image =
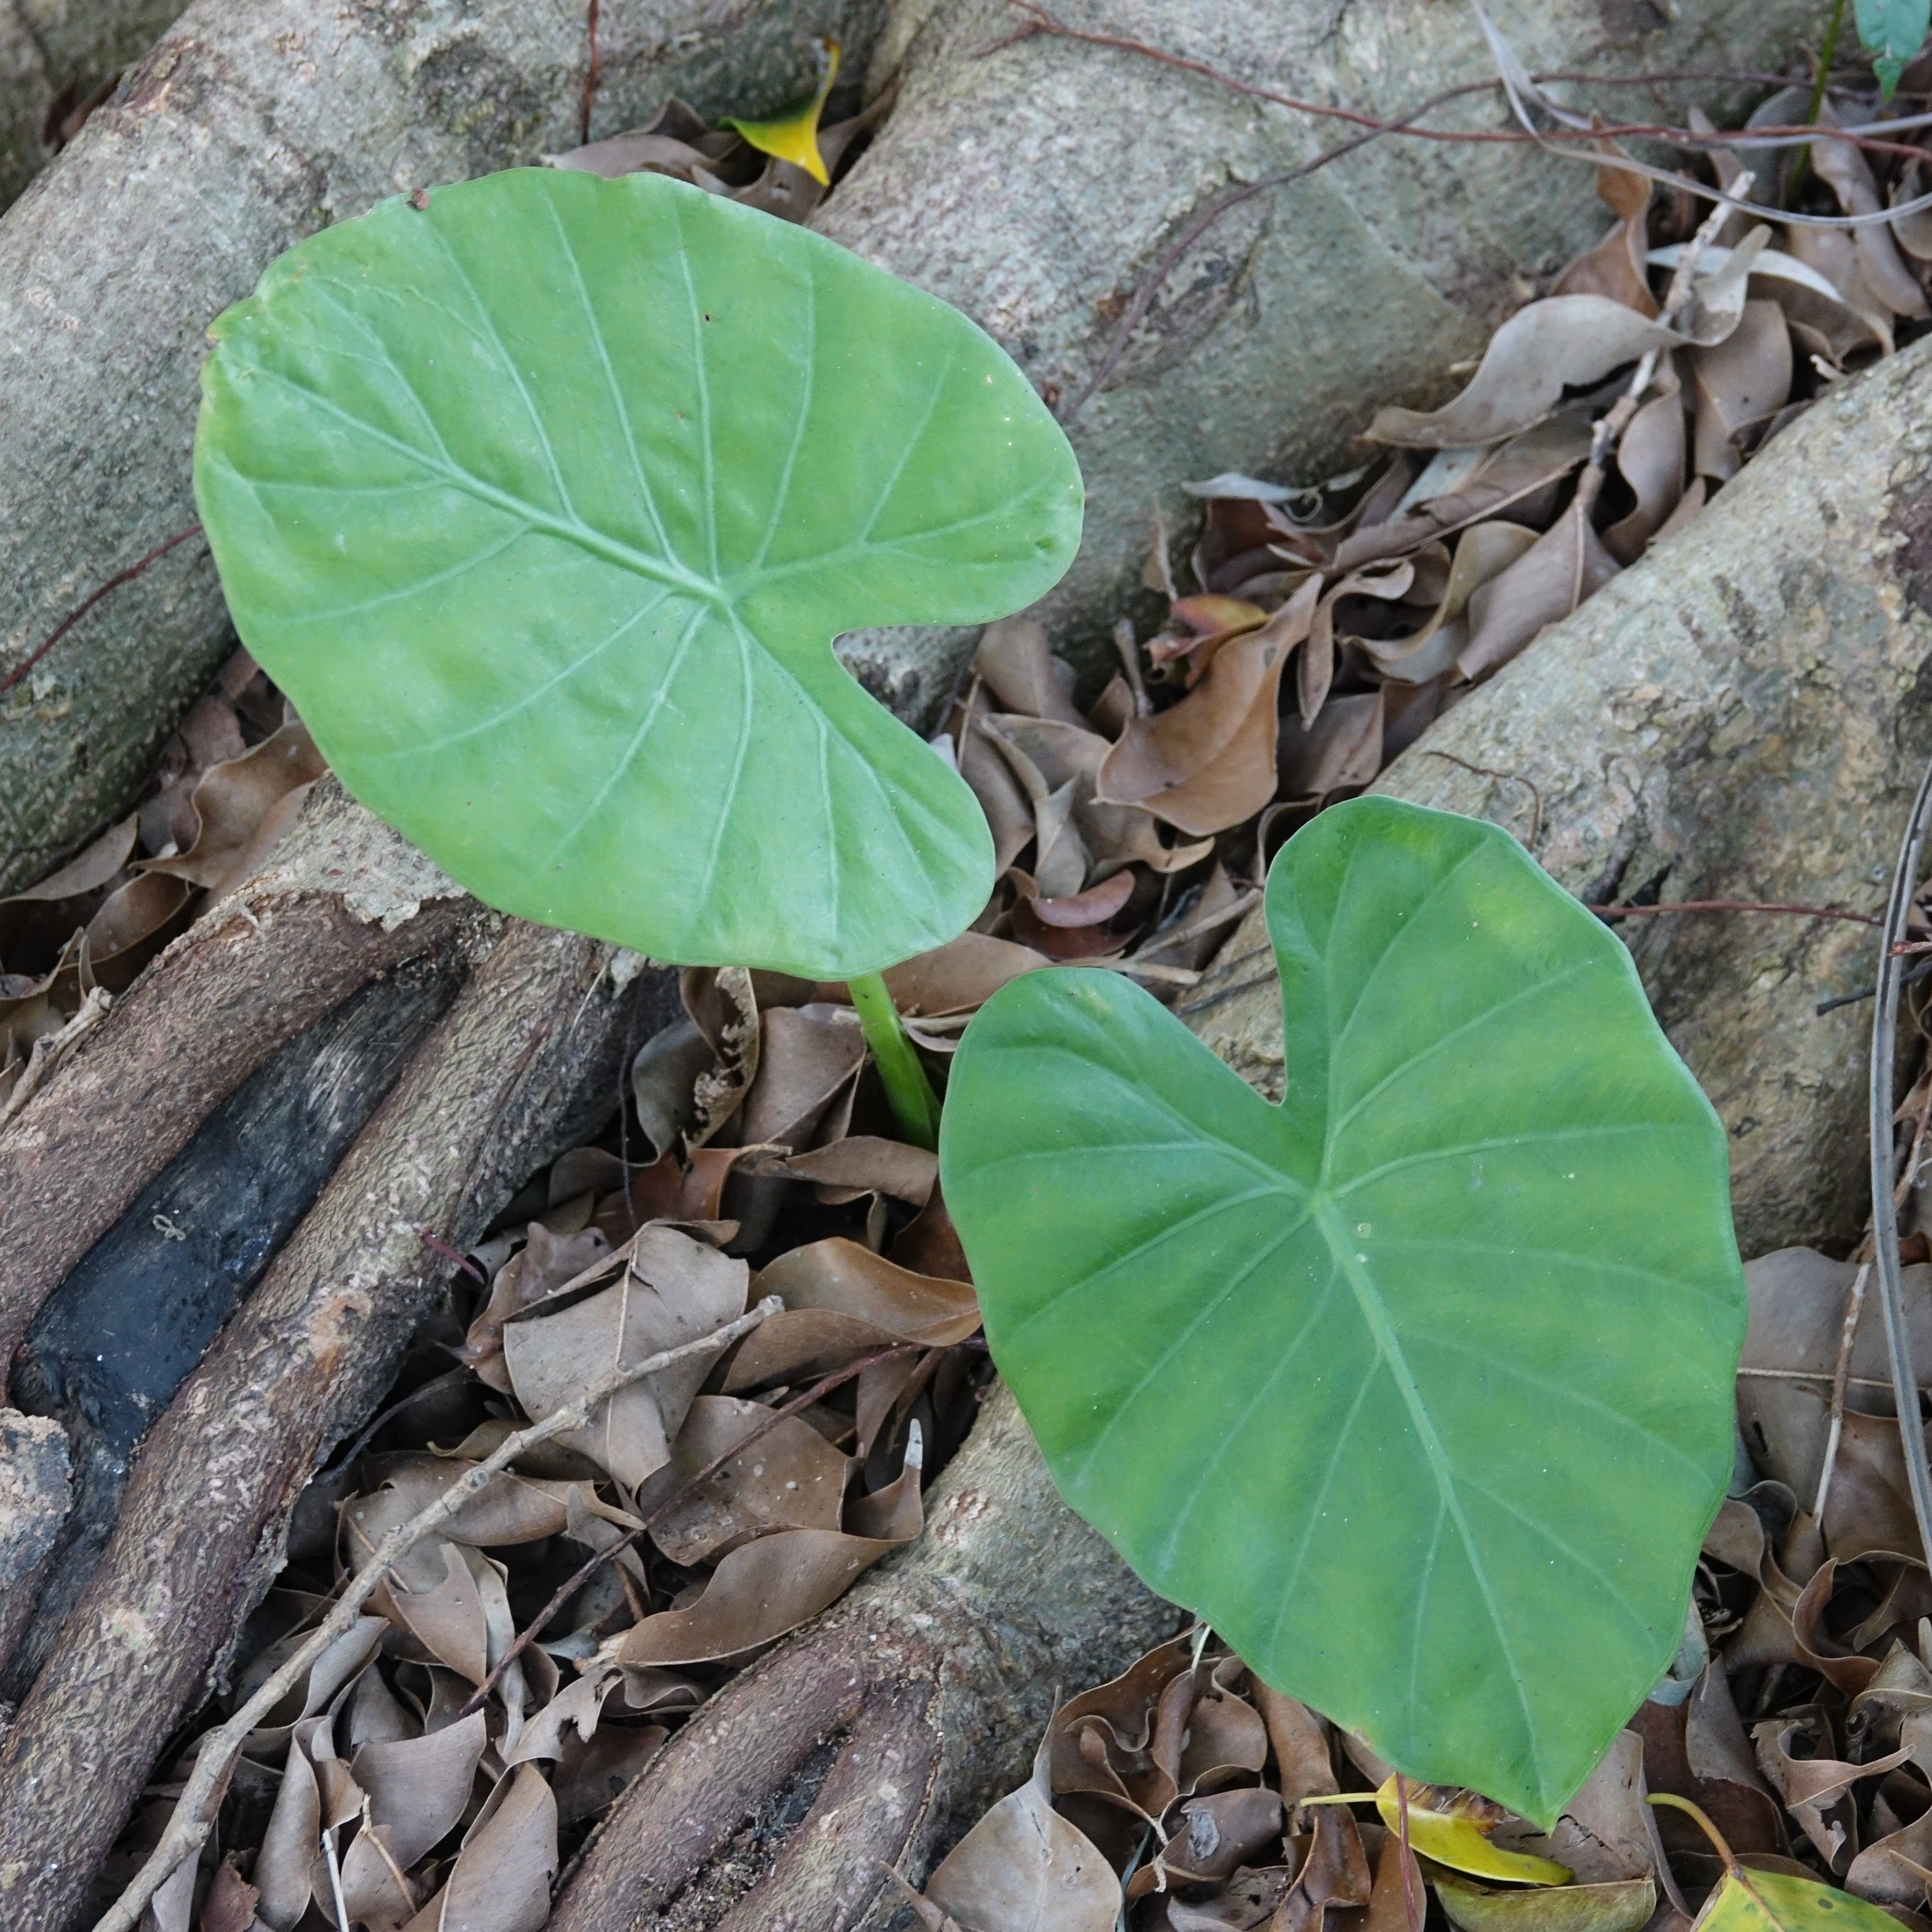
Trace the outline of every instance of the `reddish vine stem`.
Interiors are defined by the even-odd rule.
[[[1630,905],[1590,904],[1586,909],[1605,919],[1680,913],[1730,912],[1806,916],[1878,926],[1885,923],[1881,916],[1802,904],[1711,900]]]
[[[600,62],[599,32],[601,0],[589,0],[586,23],[588,45],[588,63],[582,96],[580,111],[580,143],[588,146],[590,138],[590,126],[593,100],[599,77]]]
[[[84,616],[112,592],[140,576],[154,562],[184,542],[202,534],[202,526],[199,522],[160,543],[134,564],[108,579],[63,620],[53,632],[20,664],[0,680],[0,697],[12,689]]]
[[[518,1634],[457,1714],[459,1720],[480,1709],[514,1660],[544,1630],[569,1600],[600,1568],[638,1540],[652,1526],[688,1500],[700,1485],[788,1418],[797,1414],[870,1366],[917,1349],[920,1345],[904,1342],[878,1349],[830,1373],[768,1414],[742,1438],[718,1454],[645,1515],[638,1526],[592,1555],[558,1587],[550,1599]]]
[[[1413,116],[1392,122],[1363,112],[1307,100],[1241,78],[1198,60],[1126,36],[1072,26],[1031,0],[1010,0],[1027,18],[1024,26],[988,50],[1034,37],[1060,38],[1130,53],[1205,78],[1230,91],[1318,118],[1338,120],[1378,133],[1400,132],[1421,139],[1456,144],[1519,145],[1536,142],[1538,136],[1524,130],[1436,130],[1408,125]],[[1720,130],[1706,135],[1668,123],[1632,122],[1607,124],[1592,131],[1593,139],[1652,138],[1694,149],[1732,144],[1737,135]],[[1862,148],[1922,160],[1924,150],[1874,136],[1846,136]],[[1752,139],[1810,136],[1814,130],[1808,124],[1780,124],[1751,130]],[[1492,92],[1502,85],[1498,80],[1472,84],[1467,92]],[[1596,76],[1542,76],[1539,80],[1597,80]],[[1660,76],[1630,77],[1631,80],[1665,79]]]

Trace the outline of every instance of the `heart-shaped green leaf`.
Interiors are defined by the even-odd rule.
[[[1657,1028],[1624,948],[1496,828],[1377,798],[1339,806],[1295,835],[1271,868],[1266,911],[1282,980],[1288,1092],[1279,1108],[1262,1099],[1144,992],[1106,972],[1055,970],[1012,982],[974,1020],[953,1064],[941,1142],[942,1183],[978,1283],[988,1339],[1063,1492],[1157,1591],[1199,1612],[1267,1681],[1366,1735],[1378,1753],[1422,1782],[1472,1786],[1548,1826],[1678,1650],[1696,1548],[1723,1496],[1732,1456],[1732,1384],[1746,1312],[1720,1123]]]
[[[1081,484],[1066,438],[1010,358],[967,318],[817,236],[661,177],[520,170],[381,206],[300,244],[216,324],[196,446],[196,492],[239,634],[292,699],[348,788],[491,904],[681,962],[750,964],[828,978],[873,970],[953,938],[981,909],[994,878],[991,838],[971,792],[937,754],[866,694],[832,654],[833,636],[862,626],[989,620],[1034,599],[1060,575],[1078,542]]]

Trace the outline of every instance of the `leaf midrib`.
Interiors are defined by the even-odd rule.
[[[1454,1526],[1488,1616],[1519,1706],[1532,1756],[1538,1755],[1536,1726],[1521,1670],[1503,1622],[1493,1586],[1462,1505],[1448,1454],[1431,1417],[1378,1289],[1358,1252],[1336,1198],[1324,1186],[1309,1192],[1310,1214],[1326,1239],[1335,1267],[1348,1283],[1376,1349],[1377,1365],[1388,1372],[1404,1405],[1436,1485],[1443,1510]]]

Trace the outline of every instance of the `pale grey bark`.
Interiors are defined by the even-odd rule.
[[[1353,438],[1381,403],[1438,400],[1450,362],[1478,353],[1490,328],[1521,299],[1512,278],[1548,274],[1608,226],[1588,168],[1520,148],[1388,139],[1233,209],[1184,254],[1112,377],[1071,423],[1088,494],[1081,556],[1041,611],[1075,656],[1104,675],[1113,662],[1106,635],[1138,580],[1156,502],[1180,526],[1190,508],[1179,485],[1232,469],[1306,482],[1365,460]],[[966,310],[999,339],[1046,392],[1072,401],[1150,266],[1218,195],[1293,166],[1356,130],[1243,98],[1210,81],[1129,52],[1040,38],[986,52],[1021,20],[1005,0],[898,0],[874,64],[875,80],[897,72],[902,92],[879,138],[814,220],[822,231]],[[1444,88],[1493,74],[1471,8],[1437,0],[1314,0],[1234,7],[1205,0],[1054,0],[1070,22],[1143,40],[1303,98],[1392,116]],[[1676,8],[1631,0],[1500,0],[1490,11],[1525,60],[1540,72],[1776,68],[1817,22],[1815,0],[1708,0]],[[944,694],[947,639],[868,640],[875,682],[911,709]],[[1739,91],[1699,83],[1593,94],[1610,115],[1678,116],[1692,100],[1718,113]],[[1494,102],[1437,116],[1438,126],[1507,124]]]
[[[83,106],[152,44],[181,11],[182,0],[6,0],[0,6],[0,209],[11,202],[56,152],[50,141],[49,119]]]

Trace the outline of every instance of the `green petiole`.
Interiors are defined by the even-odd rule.
[[[929,1151],[937,1150],[940,1106],[880,974],[874,973],[855,976],[846,982],[866,1042],[878,1070],[902,1138]]]

